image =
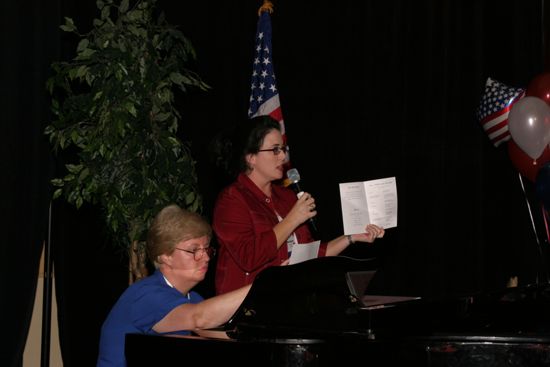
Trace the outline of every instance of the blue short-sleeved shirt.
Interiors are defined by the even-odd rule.
[[[124,353],[125,335],[129,333],[158,334],[151,329],[155,324],[165,317],[173,308],[185,303],[198,303],[204,299],[196,292],[190,292],[189,296],[181,293],[167,283],[160,271],[156,270],[154,274],[133,284],[125,290],[111,310],[101,329],[101,334],[97,367],[112,366],[126,366]],[[190,331],[180,331],[170,333],[188,335]]]

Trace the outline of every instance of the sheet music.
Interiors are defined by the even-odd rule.
[[[397,226],[397,194],[395,177],[384,178],[360,182],[343,183],[339,183],[340,191],[344,230],[344,234],[350,234],[363,233],[366,225],[372,223],[377,225],[386,229]]]
[[[320,244],[320,241],[315,241],[310,243],[304,244],[295,244],[292,249],[291,256],[289,261],[289,265],[295,264],[312,259],[317,258],[318,256],[318,252]]]
[[[371,309],[391,307],[395,306],[397,303],[402,302],[417,300],[421,300],[421,297],[399,296],[374,295],[365,295],[361,298],[362,308],[367,309]]]

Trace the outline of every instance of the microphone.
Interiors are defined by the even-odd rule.
[[[299,197],[302,195],[303,191],[299,186],[299,182],[301,178],[299,173],[297,169],[293,168],[287,171],[287,180],[285,180],[285,186],[291,186],[298,196]]]
[[[292,168],[287,171],[287,178],[284,182],[284,186],[286,187],[290,186],[296,194],[299,199],[302,196],[304,192],[299,184],[300,179],[300,174],[296,168]],[[314,238],[318,233],[316,222],[313,217],[308,219],[308,224]]]

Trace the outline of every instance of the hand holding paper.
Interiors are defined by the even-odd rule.
[[[366,242],[370,243],[374,242],[375,239],[384,237],[385,231],[385,229],[376,225],[372,224],[368,224],[362,233],[356,234],[354,234],[353,238],[354,242]]]

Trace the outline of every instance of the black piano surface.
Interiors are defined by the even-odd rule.
[[[260,273],[238,311],[223,328],[230,339],[170,336],[126,335],[126,354],[128,366],[153,366],[168,363],[213,363],[219,361],[227,361],[240,366],[327,366],[352,360],[362,361],[370,366],[394,366],[399,365],[430,366],[550,366],[550,285],[510,288],[488,293],[429,299],[415,297],[393,298],[380,297],[381,302],[367,303],[376,295],[358,294],[350,282],[350,274],[374,271],[378,265],[374,259],[361,260],[342,257],[325,257],[290,266],[269,268]]]

